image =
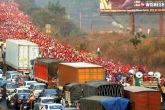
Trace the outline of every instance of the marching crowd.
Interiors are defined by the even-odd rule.
[[[127,86],[132,85],[133,85],[133,75],[130,75],[129,70],[132,69],[132,66],[128,64],[127,65],[123,64],[120,62],[114,62],[112,58],[109,60],[104,60],[102,57],[98,56],[97,58],[93,58],[90,54],[82,50],[77,50],[72,48],[67,44],[61,44],[59,43],[57,38],[51,38],[47,35],[38,30],[35,25],[31,22],[26,14],[18,9],[18,4],[12,0],[0,0],[0,39],[6,42],[6,39],[25,39],[38,44],[40,48],[40,57],[50,57],[60,59],[69,62],[84,62],[96,64],[100,65],[105,67],[105,80],[109,81],[110,82],[114,82],[126,84]],[[142,68],[144,72],[142,73],[148,73],[144,65]],[[135,69],[139,71],[140,67],[141,66],[135,66],[134,64]],[[163,79],[164,78],[163,74],[161,74],[161,78]]]

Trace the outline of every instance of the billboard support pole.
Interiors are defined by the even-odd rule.
[[[134,34],[134,17],[133,13],[130,13],[130,35],[133,36]]]
[[[160,14],[159,17],[159,35],[162,36],[163,34],[163,14]]]

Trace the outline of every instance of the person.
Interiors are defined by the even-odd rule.
[[[109,83],[109,78],[107,72],[104,77],[105,81],[108,81]]]
[[[150,37],[150,28],[148,28],[147,31],[148,37]]]
[[[27,102],[27,100],[25,96],[23,96],[23,99],[21,101],[21,105],[20,110],[23,110],[24,106]]]
[[[13,96],[9,93],[6,99],[6,104],[8,108],[9,106],[9,104],[12,97]]]
[[[98,56],[100,56],[100,47],[98,47],[97,50]]]
[[[161,92],[162,100],[165,101],[165,83],[159,86],[161,86]]]
[[[69,106],[69,105],[68,101],[65,101],[65,108],[68,108]]]

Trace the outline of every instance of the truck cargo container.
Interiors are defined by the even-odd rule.
[[[93,64],[82,62],[73,62],[69,63],[59,63],[58,68],[59,71],[58,72],[59,79],[58,80],[59,88],[63,86],[68,83],[75,82],[85,83],[85,82],[93,80],[104,80],[104,75],[105,75],[104,71],[104,67],[99,65]]]
[[[100,81],[90,81],[85,83],[84,82],[83,88],[84,92],[84,96],[87,97],[95,95],[102,96],[118,97],[124,97],[124,88],[122,84],[118,84],[114,82]]]
[[[114,82],[109,82],[102,80],[99,80],[95,81],[91,81],[81,84],[82,83],[78,83],[72,82],[74,83],[67,84],[63,86],[64,99],[68,101],[70,105],[74,105],[74,102],[77,100],[79,100],[84,97],[97,96],[101,96],[118,97],[123,97],[124,95],[124,89],[122,84],[117,84]]]
[[[143,87],[135,86],[132,86],[128,87],[124,87],[124,97],[130,99],[131,101],[131,108],[132,106],[131,110],[162,110],[161,99],[161,91],[156,90]]]
[[[52,88],[52,86],[56,86],[57,72],[58,68],[58,64],[65,61],[57,59],[49,58],[37,58],[36,60],[35,58],[34,69],[34,77],[33,79],[37,80],[37,81],[46,83],[49,85],[47,86],[51,86],[48,88]]]
[[[80,110],[130,110],[130,100],[120,97],[116,97],[102,96],[91,96],[89,97],[81,98],[80,101]]]
[[[6,48],[4,61],[6,65],[6,68],[12,70],[16,70],[23,74],[29,74],[31,67],[30,60],[31,60],[38,57],[39,55],[39,46],[36,44],[32,42],[25,40],[18,40],[8,39],[6,42]]]

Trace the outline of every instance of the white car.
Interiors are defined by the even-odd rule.
[[[23,88],[21,87],[25,88],[23,87],[28,88],[31,87],[29,86],[35,83],[37,83],[37,81],[24,81],[22,86],[19,87]]]
[[[3,78],[3,72],[1,68],[0,71],[0,78]]]
[[[64,108],[62,104],[54,103],[50,104],[45,104],[41,107],[42,108],[38,110],[60,110]],[[76,109],[70,109],[73,110],[78,110]]]
[[[11,73],[13,74],[8,74],[10,75],[6,77],[6,80],[9,80],[13,82],[16,82],[17,78],[21,75],[23,74],[17,73]]]
[[[33,93],[37,99],[42,90],[47,88],[46,84],[44,83],[35,83],[31,85],[30,85],[29,89],[34,92]]]
[[[12,92],[12,96],[13,96],[18,93],[30,93],[30,90],[27,88],[18,88],[14,89],[14,91]]]
[[[20,73],[17,71],[6,71],[4,75],[5,76],[4,79],[8,79],[9,75],[15,73]]]
[[[53,104],[55,101],[55,99],[51,97],[40,97],[35,101],[34,106],[34,110],[41,110],[42,107],[46,104]]]

